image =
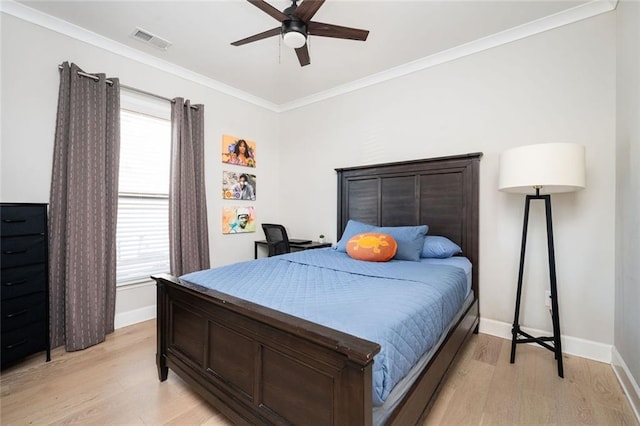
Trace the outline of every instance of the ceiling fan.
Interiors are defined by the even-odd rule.
[[[299,0],[292,0],[292,4],[282,12],[263,0],[247,0],[252,4],[280,22],[282,26],[230,43],[234,46],[239,46],[277,35],[281,35],[285,45],[294,48],[301,66],[310,65],[310,59],[306,41],[309,35],[365,41],[369,33],[368,29],[364,30],[317,22],[311,21],[312,18],[326,0],[303,0],[300,6],[296,5]]]

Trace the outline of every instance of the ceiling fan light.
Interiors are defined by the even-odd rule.
[[[283,38],[284,44],[289,47],[294,49],[299,48],[305,45],[306,41],[305,35],[299,32],[295,31],[291,31],[284,33]]]

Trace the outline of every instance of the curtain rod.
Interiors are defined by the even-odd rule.
[[[175,103],[175,100],[167,98],[166,97],[149,92],[129,86],[121,84],[120,87],[129,90],[137,92],[146,95],[150,96],[173,103]],[[95,75],[79,71],[78,70],[77,74],[83,77],[89,78],[95,81],[99,81],[99,77]],[[105,82],[110,85],[113,85],[113,81],[106,79]],[[190,105],[191,108],[197,110],[200,108],[194,105]],[[64,68],[61,64],[58,67],[60,71]]]
[[[163,100],[167,101],[171,103],[175,103],[175,100],[167,98],[163,96],[159,95],[149,92],[133,87],[121,84],[121,88],[139,93],[145,95],[154,97]],[[197,110],[200,108],[199,107],[195,105],[190,105],[191,109]]]

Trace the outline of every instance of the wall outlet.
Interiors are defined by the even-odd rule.
[[[551,308],[551,292],[548,290],[546,290],[545,293],[545,299],[544,297],[545,302],[545,306],[549,308]]]

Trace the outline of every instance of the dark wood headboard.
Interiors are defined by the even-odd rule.
[[[405,226],[425,224],[429,226],[428,235],[444,235],[461,246],[464,255],[473,263],[473,290],[478,298],[478,257],[479,163],[482,153],[474,153],[464,155],[336,169],[338,180],[338,239],[340,238],[349,219],[353,219],[378,226]]]

